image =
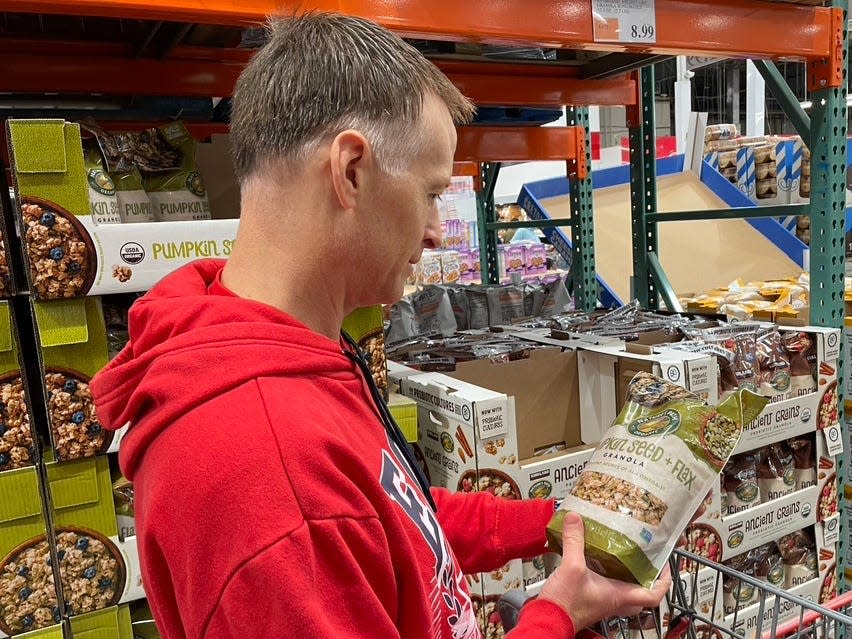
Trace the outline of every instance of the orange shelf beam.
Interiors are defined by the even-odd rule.
[[[808,60],[829,59],[832,54],[832,9],[752,0],[656,0],[657,44],[630,45],[594,42],[591,0],[537,0],[533,6],[523,1],[466,0],[314,0],[85,0],[4,0],[3,11],[115,17],[241,25],[262,23],[266,15],[312,9],[331,10],[372,19],[408,37],[501,44],[661,54],[666,55],[687,54],[718,56]]]
[[[98,93],[113,95],[164,95],[198,97],[230,96],[237,78],[249,56],[247,51],[184,47],[176,49],[172,57],[165,60],[129,57],[120,45],[106,44],[99,50],[96,43],[0,42],[0,49],[5,69],[0,82],[3,91],[22,93],[60,92],[81,94]],[[636,82],[631,76],[602,80],[583,80],[578,78],[576,69],[559,67],[556,73],[521,64],[458,63],[438,61],[438,64],[463,93],[479,105],[558,107],[566,105],[633,105],[636,99]]]
[[[568,161],[569,171],[574,172],[582,179],[587,176],[585,137],[583,127],[499,127],[469,126],[458,128],[458,139],[455,157],[455,162],[511,162],[534,161]]]

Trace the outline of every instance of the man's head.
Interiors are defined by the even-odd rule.
[[[269,42],[258,52],[237,82],[230,130],[236,171],[241,184],[244,210],[276,206],[269,201],[305,196],[303,216],[286,222],[291,230],[324,223],[323,238],[310,237],[287,249],[292,252],[309,249],[336,261],[340,269],[334,276],[344,287],[346,308],[399,299],[406,276],[424,248],[433,248],[441,242],[437,199],[450,181],[456,138],[454,124],[466,123],[473,116],[473,106],[440,71],[412,47],[382,27],[365,20],[333,14],[313,13],[272,23]],[[271,193],[269,188],[284,184],[287,193]]]
[[[412,138],[426,95],[433,94],[441,100],[456,124],[468,123],[473,113],[472,105],[441,72],[415,49],[387,30],[367,20],[330,13],[310,13],[270,22],[270,39],[243,72],[236,86],[231,124],[236,173],[242,183],[266,163],[284,161],[294,167],[320,144],[346,129],[357,129],[367,138],[380,165],[390,173],[399,172],[420,140]]]

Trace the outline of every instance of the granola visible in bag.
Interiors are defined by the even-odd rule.
[[[174,155],[180,158],[179,162],[168,171],[154,171],[146,172],[146,168],[140,167],[145,175],[145,190],[150,198],[154,216],[157,221],[191,221],[212,219],[205,184],[196,164],[196,149],[197,143],[181,122],[174,122],[157,129],[159,136],[154,136],[157,141],[162,139]],[[157,152],[165,152],[165,148],[158,146]]]
[[[737,577],[725,575],[723,579],[723,606],[725,615],[729,615],[756,602],[759,598],[759,594],[755,586]],[[724,562],[726,566],[746,575],[755,577],[756,563],[754,556],[750,553],[744,553]]]
[[[727,463],[723,471],[722,480],[726,496],[727,510],[726,514],[734,514],[755,506],[761,503],[761,492],[757,477],[757,461],[754,452],[750,452],[733,456]]]
[[[792,451],[795,482],[795,490],[800,490],[817,485],[817,472],[815,454],[814,440],[813,435],[806,435],[788,440],[788,445]]]
[[[792,452],[783,442],[769,445],[757,453],[757,463],[758,484],[762,501],[767,501],[783,497],[792,493],[796,490],[796,479]]]
[[[818,576],[818,566],[816,550],[814,542],[810,535],[805,531],[798,531],[781,538],[778,542],[779,551],[782,557],[785,573],[784,588],[788,589],[814,579]]]
[[[773,403],[787,399],[790,395],[790,370],[791,366],[789,354],[783,343],[781,335],[776,327],[760,330],[757,336],[756,347],[759,369],[758,377],[759,383],[759,394],[769,397]]]
[[[755,577],[777,588],[782,588],[785,581],[785,570],[781,553],[775,542],[771,542],[762,545],[750,552],[755,561]]]
[[[722,348],[733,356],[726,358],[716,358],[720,366],[720,377],[722,385],[719,399],[723,399],[737,390],[744,389],[754,392],[758,392],[759,370],[757,355],[756,329],[750,327],[726,326],[705,331],[703,337],[704,341]]]
[[[816,392],[818,387],[813,362],[815,354],[815,344],[811,336],[803,332],[791,332],[784,335],[784,345],[790,355],[790,376],[790,397],[797,397]]]
[[[661,571],[684,529],[718,477],[738,442],[744,425],[756,418],[767,403],[766,399],[747,391],[738,391],[716,408],[709,406],[697,396],[650,373],[638,373],[629,384],[626,404],[595,450],[574,486],[547,527],[548,542],[554,549],[561,550],[562,522],[567,511],[577,512],[583,517],[585,529],[585,554],[590,567],[605,576],[651,586]]]

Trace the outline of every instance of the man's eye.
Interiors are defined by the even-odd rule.
[[[440,194],[430,194],[428,197],[430,203],[438,202],[442,201],[442,198]]]

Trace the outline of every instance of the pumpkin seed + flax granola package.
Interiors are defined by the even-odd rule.
[[[737,391],[715,409],[691,392],[648,373],[639,373],[630,382],[625,406],[596,449],[572,490],[547,526],[549,546],[561,553],[562,523],[566,512],[572,511],[581,515],[584,522],[586,560],[592,569],[606,576],[650,587],[659,575],[681,534],[724,467],[739,440],[744,426],[758,417],[769,400],[746,390]]]

